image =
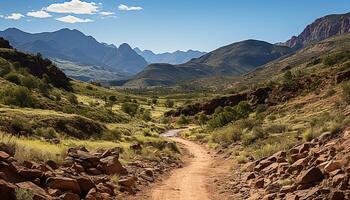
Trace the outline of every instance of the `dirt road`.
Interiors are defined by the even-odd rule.
[[[151,200],[208,200],[209,196],[208,192],[206,188],[206,184],[208,176],[208,171],[213,161],[212,157],[208,153],[203,147],[192,142],[183,139],[177,138],[171,138],[172,140],[182,144],[188,150],[191,155],[191,158],[187,166],[183,168],[174,171],[170,177],[159,185],[152,189]]]

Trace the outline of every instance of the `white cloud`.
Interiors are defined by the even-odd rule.
[[[7,19],[15,20],[19,20],[25,16],[19,13],[12,13],[11,15],[4,17]]]
[[[39,10],[41,11],[36,11],[28,12],[27,15],[28,16],[36,18],[48,18],[52,17],[50,14],[43,10]]]
[[[84,23],[93,22],[93,20],[89,19],[84,19],[69,15],[64,17],[58,18],[56,18],[56,20],[67,23]]]
[[[71,0],[70,2],[58,3],[53,4],[49,5],[46,9],[46,11],[56,13],[63,13],[82,14],[94,14],[98,12],[99,8],[97,4],[93,2],[86,2],[78,0]]]
[[[128,6],[124,4],[120,4],[118,8],[119,10],[126,11],[138,11],[143,9],[142,7],[138,6]]]
[[[113,12],[101,12],[98,14],[100,14],[104,16],[108,16],[116,14]]]

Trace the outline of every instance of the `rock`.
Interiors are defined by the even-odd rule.
[[[108,157],[100,159],[101,165],[100,167],[102,171],[109,175],[118,174],[125,174],[127,173],[126,169],[122,166],[118,159],[118,156],[108,156]]]
[[[15,184],[20,188],[25,189],[30,191],[33,192],[35,200],[46,200],[48,198],[47,194],[44,189],[43,189],[35,184],[31,182],[22,182]]]
[[[54,170],[58,169],[58,165],[55,161],[49,160],[45,162],[45,164],[52,168]]]
[[[70,191],[74,193],[79,194],[81,193],[81,190],[79,185],[77,181],[77,180],[69,178],[59,177],[51,177],[46,180],[47,186],[53,189],[58,189],[64,191]]]
[[[343,200],[345,199],[345,195],[344,192],[340,191],[334,191],[332,192],[331,192],[329,196],[329,200]]]
[[[15,146],[11,146],[4,143],[0,142],[0,151],[1,151],[5,152],[11,156],[14,156],[16,152],[16,148]]]
[[[324,170],[326,173],[330,173],[336,170],[341,169],[342,165],[340,161],[329,161],[331,162],[327,162],[329,163],[325,165]]]
[[[134,194],[135,193],[134,189],[137,179],[136,177],[132,177],[130,178],[122,179],[118,181],[119,185],[121,186],[120,190],[123,191],[127,191],[131,194]]]
[[[0,189],[1,199],[8,200],[16,200],[15,192],[16,186],[13,184],[0,179]]]
[[[145,174],[150,177],[153,177],[154,175],[153,169],[151,168],[146,168],[145,170]]]
[[[76,194],[72,193],[66,193],[60,196],[59,197],[60,200],[80,200],[80,196]]]
[[[300,174],[297,178],[297,183],[301,185],[311,184],[319,182],[323,180],[324,178],[324,176],[321,170],[317,167],[312,167],[312,168]]]
[[[339,187],[339,189],[346,189],[348,184],[348,176],[345,174],[337,174],[339,175],[335,175],[332,180],[332,186],[335,188]]]
[[[79,185],[81,192],[86,195],[91,189],[95,187],[95,185],[90,178],[86,177],[77,177],[76,179]]]
[[[43,174],[44,173],[40,170],[34,169],[22,169],[18,170],[18,172],[21,176],[27,180],[33,180],[37,178],[41,178]]]
[[[7,153],[3,151],[0,151],[0,161],[6,161],[9,157],[10,159],[10,155]]]
[[[250,173],[250,175],[249,173],[245,179],[245,181],[248,181],[257,177],[256,176],[254,173]]]
[[[257,188],[263,188],[264,186],[264,180],[265,179],[261,178],[257,180],[256,179],[255,186]]]
[[[96,187],[98,191],[102,193],[106,193],[110,195],[114,195],[114,191],[113,190],[102,183],[101,183],[96,186]]]

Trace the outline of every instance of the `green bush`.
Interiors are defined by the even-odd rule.
[[[150,110],[145,110],[142,114],[142,119],[145,121],[151,121],[152,120],[152,116]]]
[[[30,89],[37,88],[39,84],[39,80],[36,77],[29,75],[22,77],[21,81],[21,85]]]
[[[177,122],[177,124],[181,125],[185,125],[189,124],[189,121],[187,117],[183,115],[181,115]]]
[[[209,128],[215,129],[216,128],[222,127],[231,122],[234,121],[241,119],[247,118],[252,111],[251,106],[246,101],[242,101],[237,105],[233,107],[224,107],[226,108],[218,107],[215,111],[215,112],[213,116],[208,122]]]
[[[76,96],[74,94],[70,93],[69,95],[68,93],[67,99],[68,97],[68,101],[72,104],[75,105],[79,104],[78,100]]]
[[[350,103],[350,83],[348,82],[344,84],[343,83],[342,89],[342,93],[344,100],[348,103]]]
[[[169,99],[167,99],[164,104],[165,104],[165,107],[169,108],[173,108],[174,104],[174,101],[173,101]]]
[[[58,137],[58,134],[54,128],[50,127],[46,128],[37,128],[34,133],[38,136],[41,137],[45,138],[46,139],[53,139]]]
[[[255,127],[249,132],[243,135],[242,140],[243,145],[247,146],[252,144],[256,142],[258,140],[263,139],[267,137],[267,133],[262,129],[259,127]]]
[[[3,77],[6,79],[6,80],[18,85],[22,84],[21,83],[21,80],[19,75],[17,75],[19,74],[15,72],[11,72],[7,74]]]
[[[2,93],[1,96],[4,103],[4,104],[9,105],[13,105],[21,107],[35,107],[37,102],[36,98],[33,96],[29,89],[21,86],[22,87],[13,87],[5,89]]]
[[[139,108],[139,104],[127,102],[126,102],[122,104],[121,109],[124,112],[130,115],[131,116],[135,116],[137,113]]]

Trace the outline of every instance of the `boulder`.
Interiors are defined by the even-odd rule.
[[[6,161],[9,157],[10,159],[10,155],[7,153],[3,151],[0,151],[0,161]]]
[[[312,167],[312,168],[306,171],[301,173],[297,178],[297,182],[299,185],[303,185],[312,184],[322,181],[324,179],[324,175],[321,170],[317,167]]]
[[[33,169],[29,169],[21,168],[23,169],[19,169],[18,172],[24,179],[29,180],[33,180],[37,178],[41,178],[43,176],[43,172],[41,170]]]
[[[48,198],[47,194],[44,189],[43,189],[35,184],[31,182],[23,182],[15,184],[20,188],[25,189],[30,191],[33,192],[34,196],[34,198],[32,199],[39,200],[46,200]]]
[[[77,177],[76,179],[79,185],[81,192],[86,195],[91,189],[95,187],[95,185],[90,178],[86,177],[85,177],[79,176],[81,177]]]
[[[327,199],[332,200],[343,200],[345,199],[345,195],[344,192],[340,191],[333,191],[329,194],[329,198]]]
[[[16,186],[13,184],[0,179],[0,189],[1,199],[8,200],[16,200],[15,192]]]
[[[64,191],[70,191],[74,193],[79,194],[81,193],[81,190],[77,180],[69,178],[61,177],[51,177],[46,180],[47,186],[53,189],[58,189]]]
[[[59,197],[60,200],[80,200],[80,196],[74,193],[67,193],[63,194],[60,196]]]
[[[329,162],[325,165],[324,170],[326,173],[330,173],[336,170],[341,169],[342,165],[343,164],[339,161],[331,161]]]
[[[103,172],[109,175],[118,174],[126,174],[127,172],[127,171],[121,164],[118,159],[118,156],[110,156],[100,159],[101,164],[99,167]]]

